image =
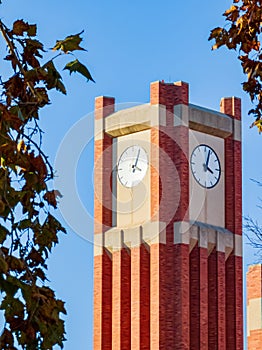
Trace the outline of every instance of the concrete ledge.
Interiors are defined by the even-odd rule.
[[[154,244],[166,244],[166,224],[159,222],[150,222],[143,225],[132,228],[125,229],[115,228],[110,229],[104,233],[94,234],[94,254],[95,256],[103,254],[103,246],[111,253],[121,250],[122,248],[126,248],[130,249],[139,246],[144,243],[149,247]]]
[[[233,121],[230,117],[219,112],[214,111],[203,108],[190,104],[189,107],[189,127],[194,130],[206,133],[212,135],[220,137],[225,138],[229,136],[233,133]]]
[[[106,117],[105,122],[105,132],[113,137],[117,137],[132,133],[133,133],[148,129],[155,126],[166,126],[166,107],[161,105],[155,105],[145,104],[119,111]]]
[[[203,248],[208,249],[208,253],[210,254],[214,248],[218,251],[225,253],[225,259],[227,259],[231,254],[233,252],[235,256],[242,256],[242,236],[233,234],[233,233],[223,228],[199,222],[175,222],[174,225],[174,244],[190,244],[190,252],[198,242],[198,246]]]
[[[199,247],[207,249],[209,254],[215,249],[218,251],[225,253],[225,260],[233,253],[236,256],[242,256],[242,236],[234,234],[223,228],[205,224],[200,222],[195,222],[193,223],[182,221],[174,223],[174,244],[188,244],[190,247],[190,252],[197,243]],[[132,228],[127,229],[113,228],[104,233],[96,234],[94,236],[94,254],[95,256],[103,254],[103,246],[111,253],[126,248],[130,249],[139,246],[144,243],[149,247],[154,244],[166,244],[166,225],[162,222],[148,222],[146,224]]]

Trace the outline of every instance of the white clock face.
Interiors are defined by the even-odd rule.
[[[125,150],[121,155],[119,159],[117,170],[118,174],[118,178],[121,184],[126,187],[130,188],[135,186],[139,184],[144,177],[147,171],[148,165],[148,157],[146,151],[142,147],[138,145],[134,145],[127,148]]]
[[[213,188],[219,181],[221,173],[221,169],[219,159],[217,155],[213,149],[205,144],[201,144],[194,149],[191,155],[190,163],[192,172],[195,179],[202,187],[207,188]]]

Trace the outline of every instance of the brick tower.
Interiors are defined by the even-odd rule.
[[[262,349],[262,268],[261,264],[249,266],[247,274],[247,325],[248,347],[249,350],[258,350]]]
[[[241,101],[236,97],[222,98],[219,112],[189,104],[188,84],[183,82],[172,83],[153,82],[150,91],[150,103],[115,112],[113,98],[97,97],[95,108],[95,165],[94,180],[95,184],[94,273],[94,350],[152,349],[205,350],[243,350],[242,317],[242,209],[241,184]]]

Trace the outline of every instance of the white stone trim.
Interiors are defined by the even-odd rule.
[[[233,123],[234,131],[233,136],[234,140],[239,141],[243,140],[242,139],[242,125],[241,120],[234,119],[233,121],[234,125]]]
[[[184,126],[188,127],[189,121],[189,110],[187,105],[181,104],[179,104],[174,106],[174,126]]]
[[[174,225],[174,244],[190,244],[190,231],[189,233],[190,224],[187,222],[181,221],[183,222],[175,222]]]
[[[161,105],[156,105],[145,104],[122,110],[112,114],[105,118],[105,132],[111,136],[116,137],[144,130],[149,129],[156,126],[166,126],[166,107]]]
[[[104,137],[104,118],[99,118],[101,119],[95,119],[94,126],[94,138],[95,142],[97,140],[102,140]]]
[[[234,234],[227,230],[226,229],[202,223],[191,223],[181,221],[183,222],[174,222],[174,244],[190,244],[190,252],[197,242],[199,247],[204,248],[208,250],[209,255],[216,246],[216,251],[225,253],[225,259],[227,259],[234,250],[234,256],[242,256],[242,236]]]
[[[139,247],[143,243],[150,247],[153,244],[166,244],[166,224],[159,222],[150,222],[143,225],[130,228],[121,229],[119,228],[113,228],[109,230],[104,233],[94,234],[94,254],[95,256],[103,254],[103,246],[112,253],[126,247],[130,249],[135,247]]]
[[[234,235],[234,255],[242,257],[243,255],[243,251],[242,236],[240,235]]]
[[[97,233],[99,234],[94,234],[94,256],[102,255],[103,253],[103,234],[101,233]]]
[[[253,330],[257,330],[262,329],[262,299],[260,298],[255,298],[248,301],[247,310],[247,335],[249,336],[251,331]]]
[[[165,244],[166,242],[166,225],[165,223],[156,221],[157,222],[153,222],[145,223],[147,224],[141,226],[142,233],[142,237],[143,241],[147,243],[150,247],[153,244],[161,244],[159,243]]]

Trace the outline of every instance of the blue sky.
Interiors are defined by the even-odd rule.
[[[163,79],[168,82],[182,80],[190,83],[190,102],[202,106],[218,110],[221,97],[232,96],[241,97],[243,102],[243,213],[258,218],[262,214],[256,206],[259,202],[259,189],[249,178],[261,180],[261,166],[258,155],[261,138],[254,129],[249,129],[252,119],[246,115],[251,106],[247,96],[242,92],[241,85],[243,77],[240,65],[237,61],[237,53],[221,49],[215,52],[211,52],[211,43],[207,40],[211,29],[224,23],[221,14],[232,4],[229,0],[177,1],[122,1],[118,0],[106,1],[61,1],[3,0],[1,7],[1,18],[8,25],[17,18],[22,18],[38,25],[39,38],[45,43],[47,48],[52,47],[57,39],[63,39],[66,35],[77,33],[84,29],[84,45],[89,53],[79,52],[78,56],[89,68],[96,82],[86,84],[85,79],[79,76],[68,77],[65,71],[64,81],[68,89],[67,97],[52,92],[52,104],[43,111],[41,124],[46,133],[44,137],[44,148],[51,161],[54,161],[58,148],[69,129],[80,119],[93,111],[94,98],[100,95],[115,96],[117,103],[139,102],[144,103],[149,102],[149,85],[151,81]],[[49,262],[49,275],[51,283],[58,296],[66,301],[68,313],[66,320],[67,338],[64,349],[92,349],[92,267],[92,244],[80,237],[64,222],[69,231],[67,236],[62,237]],[[79,196],[86,210],[92,214],[93,206],[92,177],[93,145],[89,142],[79,157],[76,175],[76,182]],[[256,261],[254,250],[245,245],[245,266]],[[86,119],[86,134],[88,139],[93,128],[92,115]],[[79,217],[79,223],[87,232],[92,233],[92,227]],[[5,76],[6,64],[0,61],[1,74]],[[58,66],[63,67],[64,60],[57,61]],[[65,161],[70,168],[69,155],[67,161],[65,152]],[[1,42],[0,49],[5,49]],[[73,141],[71,147],[75,146]]]

